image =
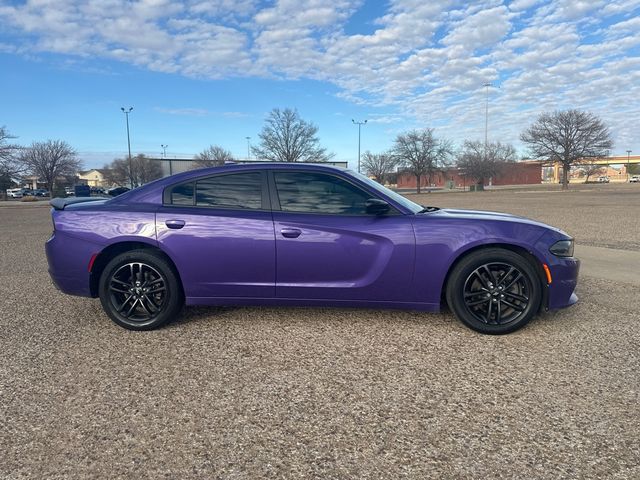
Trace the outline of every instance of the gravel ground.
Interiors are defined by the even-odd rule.
[[[42,246],[51,229],[47,208],[0,208],[0,279],[0,478],[214,478],[237,479],[280,478],[357,479],[440,478],[640,478],[640,376],[637,287],[583,276],[578,291],[582,302],[569,309],[537,318],[525,329],[504,337],[481,336],[460,325],[450,314],[336,309],[238,308],[188,308],[181,320],[159,331],[140,333],[125,331],[108,320],[97,301],[58,294],[49,281]],[[573,209],[590,202],[611,231],[602,243],[634,248],[639,237],[615,230],[625,220],[628,209],[639,198],[623,193],[610,196],[577,192],[564,195],[502,193],[434,195],[440,205],[508,210],[545,219],[595,243],[601,233],[589,235],[591,219]],[[571,217],[562,222],[561,205],[571,202]],[[524,202],[517,212],[515,202]]]

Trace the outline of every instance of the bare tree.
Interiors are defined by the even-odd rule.
[[[495,177],[501,173],[507,163],[512,162],[516,160],[516,149],[511,145],[498,142],[494,142],[486,144],[486,149],[484,142],[476,141],[465,141],[462,150],[459,155],[457,165],[464,173],[468,177],[474,179],[478,185],[484,185],[485,181],[490,178]]]
[[[603,172],[603,167],[600,165],[592,164],[588,164],[583,167],[583,171],[584,171],[586,177],[585,179],[585,183],[588,183],[590,177],[595,175],[599,175]]]
[[[161,165],[159,161],[151,159],[142,154],[139,154],[132,159],[132,165],[134,184],[136,187],[147,183],[157,179],[162,178],[163,174]]]
[[[44,181],[47,187],[51,192],[55,191],[56,182],[58,178],[71,176],[75,177],[82,164],[73,148],[67,142],[59,140],[48,140],[43,142],[33,142],[30,147],[24,149],[20,156],[20,160],[27,170]]]
[[[16,144],[10,143],[10,141],[16,138],[7,131],[6,127],[2,126],[0,129],[0,191],[2,192],[13,185],[13,179],[22,172],[23,166],[18,160],[18,155],[21,148]]]
[[[396,138],[392,150],[393,154],[401,165],[409,172],[413,174],[417,180],[417,193],[421,193],[421,180],[423,176],[427,176],[429,186],[432,182],[432,178],[434,174],[443,170],[453,153],[453,148],[451,142],[445,139],[435,138],[432,127],[422,130],[413,130],[403,134],[399,134]]]
[[[259,136],[261,145],[252,147],[252,152],[256,158],[279,162],[313,162],[326,161],[333,157],[333,154],[328,154],[325,149],[320,146],[317,135],[318,127],[301,119],[297,111],[287,108],[283,110],[276,108],[271,111]]]
[[[564,189],[568,188],[568,176],[571,166],[589,159],[607,156],[612,147],[613,143],[608,127],[596,116],[588,112],[573,109],[564,111],[556,111],[552,113],[544,113],[526,130],[520,136],[521,140],[528,145],[533,157],[544,159],[551,163],[559,162],[563,168],[562,184]]]
[[[122,186],[127,185],[131,182],[135,188],[139,186],[162,177],[162,168],[159,161],[150,159],[143,154],[139,154],[131,158],[131,178],[129,171],[129,158],[115,159],[108,165],[104,166],[105,178],[109,183]]]
[[[373,154],[367,150],[362,156],[362,166],[365,172],[374,178],[378,183],[384,183],[390,173],[394,172],[398,164],[398,160],[393,154],[389,153]]]
[[[197,168],[211,167],[224,165],[226,162],[235,160],[231,152],[217,145],[211,145],[194,157],[194,166]]]

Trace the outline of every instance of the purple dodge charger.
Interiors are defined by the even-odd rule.
[[[146,330],[159,327],[177,317],[183,305],[272,305],[398,308],[437,312],[445,303],[465,325],[484,334],[505,334],[523,326],[540,311],[565,307],[577,302],[575,290],[580,261],[573,257],[573,239],[558,229],[525,218],[499,213],[445,209],[420,206],[355,172],[325,165],[276,163],[253,165],[230,165],[187,172],[161,179],[112,199],[55,199],[51,201],[54,232],[46,244],[49,272],[56,286],[64,293],[99,298],[111,320],[130,330]]]

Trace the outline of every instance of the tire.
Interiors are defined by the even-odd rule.
[[[164,326],[178,316],[184,301],[184,297],[178,276],[171,264],[159,255],[147,250],[134,250],[115,256],[105,267],[99,280],[99,296],[104,310],[115,323],[129,330],[151,330]]]
[[[449,306],[459,320],[472,329],[485,334],[499,335],[509,333],[524,327],[538,312],[542,296],[541,280],[534,266],[520,254],[502,248],[489,248],[473,252],[461,259],[451,272],[446,288],[446,298]]]

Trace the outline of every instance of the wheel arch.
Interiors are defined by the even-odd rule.
[[[441,286],[441,305],[447,305],[446,296],[446,289],[452,271],[460,261],[469,255],[479,251],[496,248],[500,248],[511,251],[520,255],[527,260],[536,272],[539,280],[542,292],[541,309],[546,308],[548,301],[548,285],[546,279],[546,274],[542,265],[543,263],[534,252],[520,245],[501,242],[492,242],[475,245],[462,251],[457,252],[456,256],[449,266]]]
[[[168,254],[156,246],[145,242],[137,241],[122,241],[110,245],[106,247],[98,254],[93,262],[90,273],[90,292],[92,297],[97,297],[99,282],[101,275],[109,261],[118,255],[133,250],[146,250],[154,253],[160,256],[169,263],[176,275],[178,283],[184,294],[184,288],[179,271],[175,263]]]

